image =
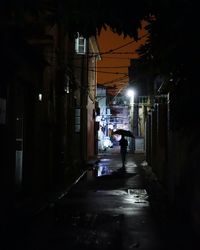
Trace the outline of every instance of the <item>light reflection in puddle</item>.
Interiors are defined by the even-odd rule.
[[[128,196],[126,196],[126,199],[129,200],[131,199],[134,203],[148,203],[148,195],[146,190],[144,189],[129,189],[127,190]]]
[[[110,162],[112,160],[110,159],[106,158],[108,159],[104,158],[99,161],[101,162]]]
[[[99,165],[97,171],[97,176],[100,177],[98,176],[111,175],[112,173],[112,169],[111,171],[107,165]]]
[[[131,204],[138,203],[142,203],[147,205],[149,204],[148,199],[148,195],[146,190],[144,189],[133,189],[123,190],[117,189],[119,190],[98,190],[97,192],[102,194],[103,195],[119,196],[123,199],[125,203],[133,203]]]

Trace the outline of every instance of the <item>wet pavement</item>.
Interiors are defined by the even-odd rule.
[[[176,249],[188,249],[178,242],[174,243],[173,232],[168,233],[167,230],[171,230],[172,223],[165,227],[155,217],[155,209],[152,209],[148,193],[145,184],[144,179],[141,175],[141,166],[145,159],[143,154],[128,154],[125,172],[121,168],[120,155],[116,152],[99,155],[99,163],[90,168],[80,181],[73,186],[69,193],[51,205],[48,210],[26,221],[21,220],[15,230],[15,236],[12,243],[15,245],[14,249],[39,250],[55,249],[60,250],[64,249],[75,250],[94,250],[98,249],[105,250],[120,249],[118,250],[143,249],[155,250]],[[161,220],[166,219],[165,214]],[[196,249],[191,247],[190,249]]]

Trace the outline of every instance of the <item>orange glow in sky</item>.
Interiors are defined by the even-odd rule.
[[[114,94],[124,87],[128,84],[128,68],[130,64],[130,59],[139,57],[135,51],[145,41],[145,37],[137,42],[132,39],[133,38],[128,37],[124,38],[123,36],[119,36],[118,34],[114,33],[109,28],[106,30],[102,30],[100,36],[97,37],[99,45],[101,56],[101,60],[97,64],[97,82],[111,88],[109,92]],[[144,29],[139,32],[139,37],[142,37],[146,34]]]

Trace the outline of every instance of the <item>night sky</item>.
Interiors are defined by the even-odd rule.
[[[118,34],[114,33],[108,28],[107,30],[102,30],[100,36],[98,36],[98,41],[101,55],[101,59],[98,64],[97,82],[104,85],[108,87],[112,87],[109,92],[114,95],[122,88],[127,85],[128,81],[128,68],[130,64],[130,58],[137,58],[137,53],[134,51],[145,41],[145,37],[136,42],[132,38],[128,37],[124,38],[124,36],[119,36]],[[144,29],[139,31],[139,37],[144,37],[145,33]]]

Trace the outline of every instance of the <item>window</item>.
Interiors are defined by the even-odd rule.
[[[84,37],[80,36],[79,37],[79,32],[78,35],[78,36],[75,40],[75,50],[77,54],[85,54],[86,52],[86,39]]]
[[[75,111],[75,132],[80,132],[80,125],[81,121],[80,116],[80,108],[76,108]]]
[[[148,102],[148,96],[139,96],[139,103],[142,104],[147,104]]]

